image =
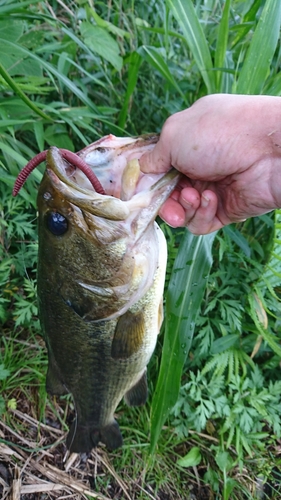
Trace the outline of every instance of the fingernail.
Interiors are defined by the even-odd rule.
[[[210,200],[209,200],[208,196],[207,198],[204,194],[202,194],[201,201],[201,207],[206,208],[207,208],[208,205]]]
[[[183,196],[181,197],[180,198],[180,202],[183,207],[187,209],[191,208],[192,206],[193,208],[193,203],[192,203],[188,200],[186,200]],[[176,201],[178,201],[177,199]]]

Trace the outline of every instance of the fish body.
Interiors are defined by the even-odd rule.
[[[104,187],[106,195],[96,193],[85,176],[66,162],[57,148],[51,148],[47,155],[47,168],[38,191],[39,233],[38,281],[39,315],[48,351],[47,391],[53,394],[73,393],[76,412],[76,418],[67,437],[67,445],[71,452],[88,452],[101,441],[111,450],[122,445],[122,436],[113,415],[123,396],[129,405],[140,405],[145,403],[147,396],[146,367],[152,355],[162,320],[162,301],[166,264],[166,243],[163,233],[154,221],[160,207],[174,188],[179,176],[172,170],[162,178],[141,174],[137,159],[146,151],[154,147],[157,137],[147,137],[136,139],[107,136],[78,153],[94,171]]]

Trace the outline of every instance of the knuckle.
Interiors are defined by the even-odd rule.
[[[161,136],[163,140],[168,140],[172,135],[173,137],[174,129],[177,125],[177,117],[178,113],[175,114],[168,117],[164,124],[161,132]]]

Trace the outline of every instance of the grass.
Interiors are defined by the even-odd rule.
[[[65,437],[70,420],[74,417],[74,408],[70,397],[54,398],[50,399],[45,392],[45,376],[47,361],[46,354],[41,337],[22,330],[16,337],[5,336],[1,360],[11,374],[2,382],[2,388],[6,403],[7,410],[2,417],[0,424],[0,456],[8,477],[12,471],[20,473],[20,478],[14,477],[12,488],[5,484],[2,491],[3,498],[19,490],[21,495],[44,494],[49,498],[59,498],[63,495],[73,495],[73,498],[89,497],[104,498],[170,498],[181,499],[185,493],[185,480],[180,487],[182,471],[173,467],[178,454],[174,434],[169,429],[160,447],[159,452],[153,457],[149,452],[149,409],[131,409],[128,415],[128,409],[122,406],[118,413],[118,418],[124,438],[123,449],[109,455],[105,449],[99,448],[87,456],[73,454],[69,457],[65,445]]]
[[[74,416],[73,405],[69,397],[50,400],[45,393],[43,368],[46,364],[46,357],[41,338],[23,332],[15,339],[7,339],[6,355],[16,361],[5,389],[5,397],[8,408],[0,424],[0,456],[8,471],[13,471],[14,479],[11,487],[8,480],[2,492],[4,499],[6,494],[19,491],[31,499],[34,494],[47,496],[43,498],[60,498],[65,495],[70,495],[74,498],[106,498],[155,499],[213,498],[211,491],[222,489],[222,484],[218,477],[206,476],[211,465],[216,468],[215,457],[219,439],[211,434],[191,431],[188,440],[177,438],[172,427],[164,427],[156,454],[152,456],[149,451],[149,407],[134,410],[121,407],[118,412],[118,418],[124,438],[124,445],[122,449],[110,454],[103,448],[99,448],[86,457],[75,455],[68,457],[64,442],[70,418]],[[262,453],[248,460],[241,470],[238,465],[231,470],[231,478],[239,484],[240,493],[236,498],[256,498],[249,496],[249,492],[255,493],[257,486],[257,470],[263,478],[271,478],[267,487],[278,499],[279,491],[279,476],[276,457],[276,446],[273,441],[267,452],[267,457]],[[176,465],[177,460],[188,452],[192,446],[199,446],[203,459],[199,466],[185,469]],[[231,449],[230,453],[235,458],[235,450]]]
[[[280,211],[227,228],[216,235],[212,249],[213,263],[205,291],[194,309],[194,339],[182,349],[178,370],[169,370],[172,338],[173,353],[187,341],[174,335],[174,327],[184,337],[184,315],[162,331],[154,356],[149,366],[150,400],[144,408],[129,409],[122,404],[116,413],[124,439],[123,449],[110,453],[100,446],[88,456],[66,456],[64,438],[75,413],[71,397],[49,398],[45,391],[46,354],[37,319],[36,298],[36,196],[43,169],[35,170],[18,198],[11,199],[11,190],[17,173],[32,156],[52,144],[77,151],[104,134],[131,135],[159,131],[167,116],[191,104],[201,96],[211,92],[232,92],[281,94],[280,63],[280,26],[281,4],[270,0],[200,0],[152,1],[72,2],[0,1],[0,289],[0,390],[0,490],[4,500],[11,494],[15,499],[30,500],[51,498],[189,499],[239,499],[280,498],[280,323]],[[189,265],[177,272],[178,262],[185,257],[185,246],[179,243],[188,237],[196,247],[196,238],[163,226],[169,248],[166,287],[177,289],[190,279]],[[204,250],[193,272],[200,273],[202,261],[207,263],[206,276],[212,263]],[[173,293],[165,298],[167,308],[174,308]],[[173,391],[173,403],[164,397],[167,387]]]

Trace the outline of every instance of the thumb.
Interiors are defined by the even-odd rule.
[[[143,154],[139,160],[141,171],[145,173],[162,173],[168,171],[171,167],[169,155],[166,155],[162,148],[161,139],[156,145],[153,150],[150,151]]]

